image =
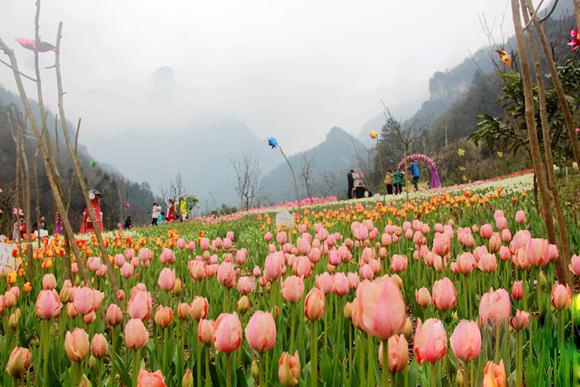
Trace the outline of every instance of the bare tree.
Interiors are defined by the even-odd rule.
[[[311,188],[311,181],[313,177],[314,168],[315,166],[314,162],[310,156],[305,152],[303,155],[303,160],[302,167],[300,173],[301,176],[304,181],[307,194],[310,199],[312,197]]]
[[[241,156],[236,160],[230,160],[236,175],[236,180],[234,188],[240,197],[240,208],[248,209],[258,194],[261,179],[262,167],[257,159],[253,157],[250,151],[247,150],[242,152]]]
[[[322,176],[322,189],[321,189],[323,196],[328,197],[337,194],[337,182],[338,174],[330,171],[325,171]]]

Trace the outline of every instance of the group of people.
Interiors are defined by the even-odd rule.
[[[167,212],[163,211],[162,207],[158,203],[154,202],[151,212],[151,225],[156,226],[166,222],[183,221],[187,220],[189,214],[187,201],[181,196],[177,202],[173,199],[169,199],[167,207]]]
[[[48,229],[47,222],[45,216],[41,215],[38,219],[39,220],[34,222],[29,232],[28,228],[23,214],[21,212],[13,225],[12,240],[28,239],[28,233],[36,235],[38,237],[40,237],[48,235]],[[61,219],[60,214],[57,213],[54,234],[62,234],[62,223]]]
[[[348,199],[370,197],[372,194],[365,185],[363,179],[363,174],[355,169],[351,169],[347,175],[348,183]],[[394,170],[388,169],[384,178],[384,185],[388,195],[396,195],[401,194],[405,181],[404,176],[405,172],[399,169]],[[420,176],[420,171],[417,161],[415,161],[409,166],[408,171],[412,177],[412,182],[416,192],[420,189],[418,187]]]

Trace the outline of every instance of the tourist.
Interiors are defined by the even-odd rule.
[[[398,169],[394,172],[393,177],[393,193],[397,195],[402,193],[402,187],[404,183],[403,172]]]
[[[356,172],[352,169],[348,172],[347,176],[348,186],[347,196],[348,194],[348,199],[352,199],[353,198],[354,180],[353,174]]]
[[[158,225],[158,221],[162,210],[158,203],[153,203],[153,205],[151,213],[151,225],[156,226]]]
[[[63,228],[61,215],[57,211],[55,218],[55,228],[54,235],[62,235]]]
[[[419,168],[418,165],[417,161],[413,161],[413,162],[410,168],[409,168],[412,174],[414,189],[415,187],[415,191],[418,191],[418,184],[420,176]]]
[[[131,216],[127,216],[127,217],[124,224],[124,229],[126,229],[127,230],[132,228],[132,221]]]
[[[185,221],[187,218],[188,211],[187,210],[187,203],[186,201],[182,196],[179,200],[179,209],[180,217],[181,221]]]
[[[167,212],[167,216],[166,218],[167,222],[171,222],[175,221],[176,207],[175,201],[173,199],[169,199],[169,204]]]
[[[385,177],[384,182],[387,192],[388,195],[392,195],[393,193],[393,174],[392,170],[387,170]]]

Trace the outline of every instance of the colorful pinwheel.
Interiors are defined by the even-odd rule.
[[[47,42],[43,42],[43,41],[36,43],[36,41],[31,39],[19,38],[18,38],[14,40],[18,43],[23,47],[29,50],[34,51],[36,47],[37,52],[44,52],[53,51],[57,50],[55,46]]]
[[[274,137],[269,137],[268,140],[268,144],[272,149],[276,149],[279,145],[279,144],[276,138]]]

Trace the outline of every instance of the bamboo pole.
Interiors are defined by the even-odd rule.
[[[558,244],[562,253],[559,257],[560,264],[567,268],[571,261],[571,257],[567,227],[564,219],[562,207],[553,166],[553,161],[551,144],[550,127],[548,116],[546,100],[544,79],[535,39],[530,30],[527,35],[530,47],[531,56],[534,63],[535,70],[538,89],[538,98],[544,148],[544,152],[549,189],[550,189],[555,206],[556,218],[558,226]],[[530,24],[530,18],[535,18],[533,10],[526,6],[526,0],[521,0],[521,4],[523,12],[524,20],[526,24]],[[567,275],[566,282],[572,285],[572,280],[567,269],[566,271]]]
[[[89,191],[78,161],[77,155],[72,143],[70,136],[64,108],[64,95],[62,83],[62,77],[60,65],[60,47],[62,39],[62,28],[63,24],[61,21],[59,24],[57,36],[55,58],[55,64],[58,92],[58,104],[63,135],[70,156],[73,169],[78,181],[85,204],[90,218],[94,226],[94,232],[102,255],[102,259],[105,263],[107,267],[108,276],[111,284],[116,291],[118,289],[118,285],[113,267],[110,261],[108,252],[103,240],[102,235],[98,226],[99,224],[95,215],[89,196]]]
[[[556,238],[552,210],[552,201],[547,187],[546,176],[543,170],[544,166],[541,155],[538,141],[535,117],[535,111],[532,90],[532,83],[527,50],[526,43],[523,32],[519,0],[511,0],[512,13],[519,57],[523,84],[525,105],[525,116],[533,165],[537,178],[540,195],[542,214],[550,243],[555,243]],[[560,282],[566,283],[567,276],[567,269],[560,261],[556,261],[556,267],[557,277]]]

